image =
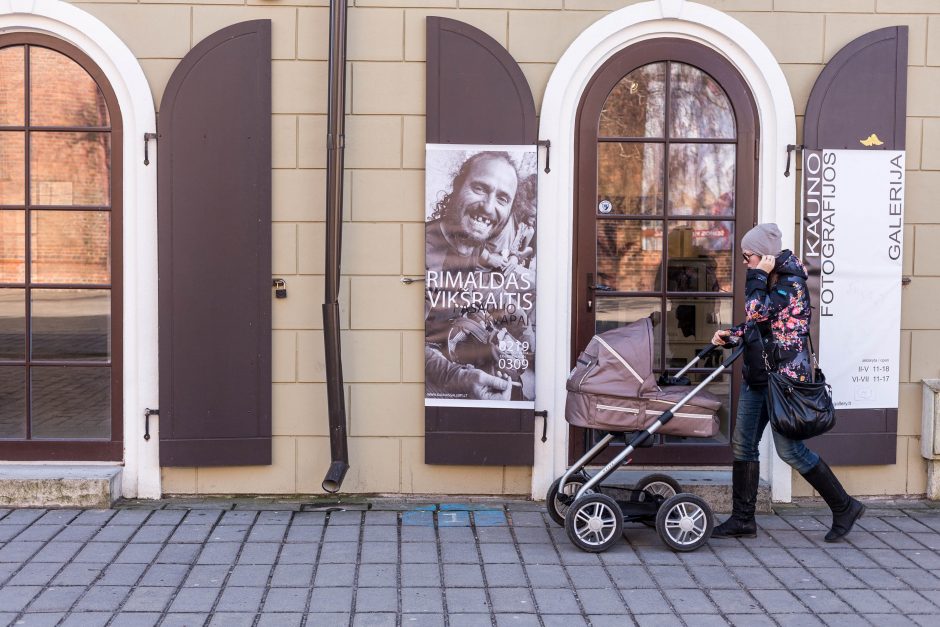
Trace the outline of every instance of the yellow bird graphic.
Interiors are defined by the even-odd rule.
[[[863,145],[867,147],[878,146],[883,145],[884,142],[880,140],[876,134],[872,133],[868,138],[858,141]]]

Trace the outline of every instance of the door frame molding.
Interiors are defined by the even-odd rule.
[[[796,123],[793,101],[783,71],[767,46],[750,29],[723,12],[686,0],[656,0],[625,7],[598,20],[575,39],[555,66],[546,89],[541,110],[539,138],[551,140],[553,153],[551,173],[540,173],[539,198],[539,239],[553,243],[553,254],[541,258],[537,282],[539,296],[537,333],[538,363],[536,378],[537,409],[548,411],[546,444],[535,438],[535,462],[532,475],[532,497],[542,498],[552,480],[566,469],[568,449],[568,425],[564,418],[568,369],[571,362],[571,315],[575,186],[575,136],[580,100],[590,80],[609,58],[631,44],[659,37],[687,38],[709,47],[725,57],[743,75],[757,106],[761,136],[758,152],[758,222],[776,221],[783,232],[784,247],[793,247],[795,224],[795,177],[783,177],[786,145],[796,143]],[[761,476],[770,481],[773,501],[791,501],[791,469],[773,453],[769,436],[762,439]]]
[[[122,496],[133,498],[160,498],[161,482],[158,452],[159,438],[157,420],[151,419],[150,441],[143,440],[145,407],[157,407],[158,391],[156,184],[156,142],[149,142],[150,166],[144,166],[144,133],[156,132],[156,119],[152,94],[140,64],[125,43],[99,19],[71,4],[58,0],[0,0],[0,32],[36,32],[50,35],[72,44],[91,58],[104,73],[116,95],[123,122],[123,343],[123,420],[124,448],[122,480]]]

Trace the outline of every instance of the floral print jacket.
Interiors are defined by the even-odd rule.
[[[776,258],[775,270],[769,275],[762,270],[748,269],[745,290],[746,300],[746,315],[745,322],[731,329],[733,335],[744,338],[745,344],[744,361],[744,376],[749,385],[756,386],[766,385],[767,379],[764,357],[765,352],[769,364],[775,371],[800,381],[809,380],[812,370],[808,338],[811,316],[811,305],[806,281],[807,275],[801,262],[790,250],[783,250]]]

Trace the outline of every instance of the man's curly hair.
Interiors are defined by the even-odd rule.
[[[434,210],[430,217],[433,219],[439,219],[446,215],[453,197],[456,192],[462,188],[474,164],[479,161],[487,159],[502,159],[512,167],[519,182],[520,178],[520,173],[508,152],[502,151],[483,151],[473,155],[462,164],[454,176],[450,193],[445,193],[434,205]],[[513,207],[515,207],[519,194],[517,194],[513,202]]]

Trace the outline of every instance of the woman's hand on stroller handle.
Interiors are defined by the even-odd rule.
[[[731,331],[727,329],[716,330],[711,341],[712,345],[717,347],[732,348],[736,347],[740,342],[740,338],[731,334]]]

